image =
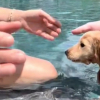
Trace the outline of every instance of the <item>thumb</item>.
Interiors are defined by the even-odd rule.
[[[18,31],[21,27],[21,23],[17,21],[15,22],[0,22],[0,31],[7,32],[8,33],[12,33]]]

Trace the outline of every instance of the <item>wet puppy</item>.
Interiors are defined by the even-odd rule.
[[[74,62],[81,62],[86,64],[95,63],[97,63],[100,67],[100,31],[90,31],[85,33],[77,44],[65,51],[65,53],[68,58],[69,59],[73,61]],[[97,76],[98,77],[98,81],[100,84],[100,69]]]

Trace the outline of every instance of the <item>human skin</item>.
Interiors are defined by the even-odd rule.
[[[10,17],[13,19],[10,21],[20,21],[23,29],[27,31],[29,33],[37,35],[48,40],[52,41],[57,37],[58,37],[61,32],[61,23],[57,20],[44,11],[40,9],[30,10],[20,10],[14,9],[16,10],[6,8],[2,8],[1,6],[0,11],[0,21],[8,21],[6,20]]]
[[[95,30],[100,31],[100,21],[93,21],[95,22],[90,22],[78,27],[77,28],[72,30],[72,33],[76,35],[87,32],[88,31],[97,31]]]
[[[0,73],[0,87],[6,88],[5,87],[15,86],[16,84],[21,85],[25,84],[26,85],[32,83],[41,83],[57,77],[57,72],[54,66],[49,62],[45,60],[37,58],[31,57],[27,55],[22,51],[21,50],[9,49],[1,49],[2,53],[1,57],[4,57],[1,63],[3,67],[4,66],[6,66],[2,69]],[[42,37],[51,41],[55,39],[61,32],[61,26],[60,22],[59,22],[45,12],[41,10],[29,10],[27,11],[15,10],[15,13],[13,22],[17,21],[20,22],[20,28],[18,29],[22,28],[28,32],[32,34],[34,34]],[[7,14],[10,14],[12,9],[2,8],[0,10],[0,14],[3,16],[0,16],[0,20],[6,22]],[[4,26],[1,30],[1,31],[11,33],[15,31],[10,31],[14,28],[6,28],[6,31]],[[8,48],[13,45],[14,41],[14,39],[12,39],[8,40],[13,42],[12,43],[11,45],[8,41],[7,43],[10,44],[6,47]],[[31,74],[29,73],[31,70]],[[9,57],[10,55],[10,59]],[[3,55],[5,56],[2,56]]]

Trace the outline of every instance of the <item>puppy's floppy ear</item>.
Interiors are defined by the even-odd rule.
[[[93,44],[92,48],[94,52],[97,62],[99,62],[98,64],[100,65],[100,40],[99,40],[96,38],[93,39]]]

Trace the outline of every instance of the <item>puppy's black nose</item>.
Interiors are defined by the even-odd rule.
[[[65,54],[68,55],[69,51],[67,50],[66,49]]]

